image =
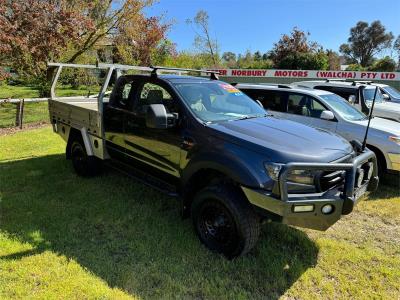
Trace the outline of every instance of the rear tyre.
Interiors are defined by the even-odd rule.
[[[82,139],[81,137],[75,139],[71,144],[70,151],[70,155],[75,172],[80,176],[87,177],[98,175],[101,171],[102,167],[101,166],[101,161],[97,158],[93,156],[88,156]]]
[[[245,254],[251,250],[255,245],[258,239],[260,231],[260,222],[259,218],[250,205],[241,191],[233,186],[224,184],[207,187],[198,192],[193,201],[191,208],[191,212],[194,228],[200,240],[206,247],[215,252],[220,253],[231,259]]]

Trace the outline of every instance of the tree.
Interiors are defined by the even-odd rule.
[[[43,78],[47,67],[46,62],[53,59],[57,59],[69,42],[79,40],[83,28],[91,29],[93,26],[90,19],[53,1],[29,0],[30,1],[18,0],[0,0],[0,55],[2,63],[9,66],[18,71],[21,76],[28,75],[38,79]]]
[[[370,72],[371,71],[391,72],[392,72],[396,70],[396,63],[393,59],[388,56],[385,56],[384,58],[377,60],[369,67]]]
[[[235,68],[237,67],[237,63],[236,54],[232,52],[224,52],[222,55],[222,59],[227,67],[230,68]]]
[[[147,18],[139,13],[132,19],[124,21],[117,29],[117,33],[114,39],[116,50],[115,57],[117,61],[125,63],[135,64],[150,65],[164,60],[163,56],[170,54],[172,55],[175,51],[175,45],[167,41],[166,40],[166,34],[170,26],[169,24],[162,24],[159,17],[153,17]]]
[[[203,10],[199,10],[193,20],[187,19],[187,24],[194,24],[201,31],[195,31],[196,36],[195,37],[194,45],[200,52],[207,53],[210,57],[215,67],[218,65],[218,44],[217,40],[212,38],[211,35],[209,25],[209,16],[207,12]]]
[[[225,62],[229,62],[234,61],[236,62],[236,54],[232,52],[225,52],[222,54],[222,58]]]
[[[400,35],[399,35],[396,40],[394,44],[394,48],[396,51],[398,55],[398,67],[400,70]]]
[[[292,31],[290,35],[284,34],[278,42],[274,44],[273,48],[268,55],[273,61],[276,68],[287,69],[326,69],[328,66],[328,60],[327,56],[320,45],[314,42],[308,40],[309,33],[307,33],[295,27]]]
[[[346,71],[365,71],[368,69],[364,67],[357,63],[353,63],[355,64],[349,64],[347,68],[346,67]]]
[[[366,67],[372,64],[374,56],[381,52],[383,50],[390,47],[393,39],[394,38],[392,32],[386,32],[385,28],[380,21],[373,21],[370,26],[367,22],[359,21],[356,26],[350,29],[350,36],[347,43],[340,45],[340,52],[345,55],[350,62],[357,63],[364,67]]]
[[[256,51],[253,56],[255,61],[260,61],[262,60],[262,56],[260,51]]]
[[[154,21],[151,17],[149,20],[144,17],[143,12],[144,8],[151,6],[154,1],[152,0],[126,0],[122,1],[114,0],[98,0],[94,1],[76,0],[66,0],[74,10],[79,10],[82,14],[86,14],[91,20],[94,25],[90,28],[84,28],[81,35],[79,42],[74,44],[74,48],[75,50],[66,61],[71,63],[74,62],[84,53],[91,49],[100,41],[104,38],[108,37],[116,32],[125,26],[129,26],[136,23],[139,32],[144,27],[154,25]]]
[[[335,51],[331,50],[327,50],[326,52],[328,59],[329,70],[340,70],[341,65],[340,60],[340,56]]]
[[[258,51],[253,54],[250,50],[247,50],[244,55],[239,54],[237,61],[237,66],[238,68],[251,69],[267,69],[272,68],[273,64],[271,60],[267,59],[263,59],[263,58],[260,52]]]

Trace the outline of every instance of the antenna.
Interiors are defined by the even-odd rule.
[[[370,124],[372,117],[374,107],[377,93],[378,89],[376,86],[374,96],[372,103],[372,104],[369,115],[368,124],[366,130],[365,135],[362,146],[362,151],[364,151],[366,147],[367,140]]]

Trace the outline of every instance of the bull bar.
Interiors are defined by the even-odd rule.
[[[254,189],[242,186],[242,189],[250,202],[257,208],[269,213],[279,216],[281,223],[319,230],[326,230],[344,215],[350,214],[361,196],[367,191],[375,191],[379,183],[376,155],[371,151],[366,149],[349,163],[301,163],[295,162],[284,165],[280,171],[278,183],[280,195],[278,195],[259,189]],[[287,178],[292,170],[345,171],[344,183],[343,190],[337,187],[321,193],[303,194],[289,194]],[[355,188],[355,184],[357,175],[357,169],[367,162],[373,162],[373,171],[372,176],[359,187]],[[314,210],[305,212],[295,212],[294,207],[298,206],[312,206]],[[330,214],[324,214],[321,209],[328,204],[335,208]]]

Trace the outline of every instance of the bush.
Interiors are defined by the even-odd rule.
[[[359,64],[350,64],[346,69],[346,71],[364,71],[367,69],[363,67]]]
[[[396,69],[396,63],[393,59],[388,56],[384,57],[384,58],[376,60],[368,69],[368,70],[373,71],[392,72],[394,72]]]
[[[82,85],[88,86],[93,85],[98,85],[99,83],[98,77],[92,70],[84,69],[77,69],[65,68],[61,73],[59,80],[59,84],[66,85],[70,85],[74,88],[77,88]]]
[[[280,69],[309,70],[325,70],[329,68],[329,63],[328,56],[324,52],[320,51],[315,53],[296,53],[290,54],[283,58],[276,66],[276,67]]]

